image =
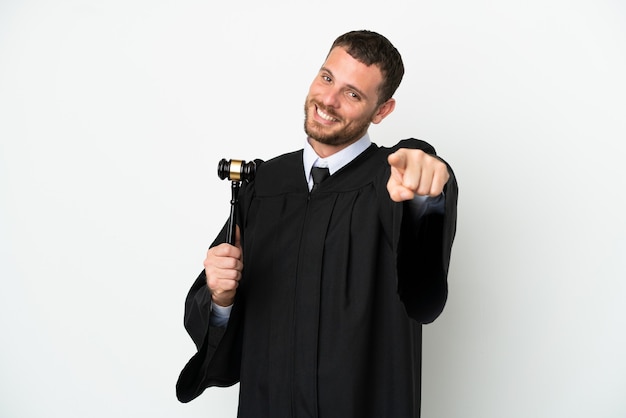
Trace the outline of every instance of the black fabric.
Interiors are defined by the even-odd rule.
[[[329,177],[330,175],[329,169],[326,167],[312,167],[311,172],[311,173],[313,180],[313,186],[311,190],[312,193],[316,190],[320,183],[322,183],[325,179]]]
[[[210,298],[204,273],[200,274],[186,299],[185,326],[199,349],[182,371],[177,384],[177,397],[184,402],[192,400],[210,386],[222,386],[240,383],[239,418],[316,417],[320,418],[419,417],[421,382],[421,326],[436,319],[443,309],[447,298],[447,275],[451,249],[456,227],[457,186],[453,173],[445,188],[445,214],[425,215],[417,222],[403,215],[409,205],[391,201],[385,188],[390,172],[386,157],[400,147],[421,149],[434,155],[434,149],[424,141],[403,140],[393,148],[380,148],[374,144],[353,161],[321,183],[315,193],[309,194],[302,164],[302,149],[265,162],[258,161],[255,181],[242,185],[239,202],[239,219],[244,260],[244,270],[227,329],[216,330],[208,325]],[[223,242],[224,229],[212,245]]]

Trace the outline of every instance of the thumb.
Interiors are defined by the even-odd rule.
[[[241,232],[239,226],[240,225],[236,225],[235,238],[235,246],[241,249]]]

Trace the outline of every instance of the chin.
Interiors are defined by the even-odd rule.
[[[305,123],[305,132],[307,136],[321,143],[328,144],[333,144],[335,137],[335,135],[326,133],[323,128],[314,122],[307,120]]]

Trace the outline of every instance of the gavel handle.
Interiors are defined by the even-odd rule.
[[[230,203],[231,204],[227,232],[226,242],[232,245],[235,245],[236,239],[236,208],[238,201],[238,194],[240,185],[240,181],[232,181],[231,185],[231,189],[232,195]]]

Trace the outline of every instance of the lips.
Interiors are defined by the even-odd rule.
[[[338,120],[337,119],[325,112],[318,106],[316,106],[316,112],[319,117],[329,122],[335,122]]]

